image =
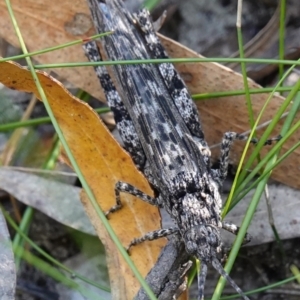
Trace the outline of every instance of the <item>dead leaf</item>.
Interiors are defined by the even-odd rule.
[[[232,131],[240,133],[247,131],[249,127],[248,113],[245,96],[229,96],[225,97],[205,100],[196,102],[201,119],[204,132],[209,145],[219,144],[225,131]],[[178,65],[178,69],[183,76],[192,94],[239,90],[244,90],[243,80],[241,75],[221,65],[214,63],[201,63],[197,64],[182,64]],[[291,187],[300,188],[300,181],[298,180],[300,161],[300,149],[298,148],[273,171],[272,178]],[[164,44],[172,57],[202,57],[189,49],[169,39],[163,38]],[[273,119],[273,116],[285,98],[274,95],[269,105],[261,120],[260,124]],[[251,98],[254,116],[258,116],[269,94],[252,94]],[[230,154],[233,163],[238,163],[245,145],[245,143],[236,141]],[[284,145],[281,153],[285,152],[298,142],[300,134],[299,129]],[[272,135],[273,138],[279,134],[283,120],[278,123],[278,124]],[[220,154],[219,147],[212,149],[212,158],[217,159]],[[261,87],[248,78],[249,89],[256,89]],[[269,148],[265,146],[262,153],[267,153]],[[259,137],[264,129],[257,131]],[[299,120],[299,114],[296,120]]]
[[[14,256],[10,236],[5,219],[1,210],[0,213],[0,239],[1,237],[0,248],[1,257],[0,264],[0,298],[3,299],[11,300],[15,299],[16,281],[16,273],[14,261]]]
[[[130,183],[151,196],[152,192],[147,182],[140,172],[138,172],[128,154],[122,149],[99,119],[98,115],[85,103],[72,96],[59,82],[43,72],[37,72],[39,78],[56,119],[81,170],[93,191],[101,208],[105,211],[115,204],[114,185],[119,180]],[[126,203],[123,209],[113,214],[109,222],[125,247],[133,238],[141,236],[150,231],[157,229],[160,221],[159,211],[154,207],[128,195],[122,195],[122,202]],[[92,221],[101,240],[105,246],[108,259],[112,293],[114,299],[132,299],[140,285],[119,253],[102,224],[93,216]],[[0,64],[0,82],[10,88],[33,93],[39,98],[38,91],[29,71],[15,63],[6,62]],[[156,261],[161,249],[166,242],[162,239],[133,247],[131,258],[144,277]],[[88,214],[94,216],[94,211],[89,201],[83,201]]]
[[[8,168],[0,168],[0,189],[3,190],[12,195],[21,202],[40,211],[59,222],[75,229],[92,235],[96,235],[95,231],[89,219],[88,219],[80,201],[80,188],[70,185],[25,172],[15,171]],[[69,210],[71,206],[73,210]]]
[[[66,266],[75,272],[92,280],[100,285],[105,286],[109,286],[107,267],[104,262],[105,262],[105,254],[104,249],[98,249],[101,251],[94,256],[89,256],[85,253],[80,253],[76,255],[69,258],[62,263]],[[73,278],[76,283],[90,292],[94,292],[93,293],[94,298],[90,297],[93,295],[87,297],[77,290],[69,288],[61,283],[56,283],[55,289],[59,296],[59,299],[77,300],[98,299],[104,300],[107,299],[111,299],[111,293],[93,286],[88,283],[84,282],[78,278]],[[89,246],[94,247],[94,244]]]
[[[50,6],[45,0],[31,0],[27,1],[13,0],[12,4],[16,18],[27,46],[32,51],[64,43],[79,38],[85,38],[95,33],[92,28],[75,32],[82,32],[81,36],[71,32],[66,24],[74,23],[77,14],[90,16],[86,1],[75,0],[71,1],[52,1]],[[206,138],[209,145],[219,144],[225,131],[245,132],[249,129],[248,114],[244,95],[212,99],[197,102]],[[244,89],[243,79],[240,74],[218,64],[212,63],[190,63],[188,64],[176,64],[176,68],[180,72],[192,94],[238,90]],[[55,69],[56,73],[67,79],[76,86],[103,100],[104,97],[97,78],[92,68],[84,67],[80,68],[73,68]],[[300,183],[298,179],[300,160],[300,150],[298,149],[273,171],[272,178],[292,187],[300,188]],[[79,62],[87,61],[80,46],[79,45],[63,49],[35,57],[39,63]],[[13,45],[18,46],[18,41],[8,15],[5,0],[0,0],[0,7],[2,14],[0,21],[0,35]],[[202,57],[193,51],[161,35],[161,39],[170,56],[176,58],[181,57]],[[283,101],[282,97],[274,96],[261,122],[271,120],[275,112]],[[256,116],[269,94],[256,94],[251,96],[254,112]],[[238,162],[245,144],[241,142],[235,145],[232,152],[232,162],[236,164]],[[284,146],[284,152],[300,139],[298,132]],[[257,88],[261,87],[249,79],[249,88]],[[220,155],[218,149],[213,149],[213,158],[217,159]],[[277,130],[273,133],[274,137],[279,131],[280,123]]]
[[[14,13],[27,47],[31,51],[38,50],[57,45],[81,38],[85,38],[94,34],[93,24],[90,16],[90,12],[87,5],[87,1],[77,0],[61,1],[55,0],[50,3],[44,0],[31,0],[24,2],[17,0],[12,0],[11,2]],[[80,45],[70,47],[34,57],[38,62],[49,63],[70,62],[87,61]],[[69,81],[79,88],[81,83],[85,86],[89,86],[92,77],[94,76],[92,68],[77,68],[73,69],[67,68],[53,70],[62,77],[67,78],[73,78]],[[19,47],[19,42],[17,37],[6,6],[5,0],[0,0],[0,9],[1,13],[0,24],[0,36],[16,47]]]
[[[300,209],[299,202],[300,192],[296,190],[283,185],[273,184],[268,186],[269,193],[272,212],[273,213],[274,223],[281,240],[299,237],[300,227]],[[250,246],[271,242],[276,240],[269,221],[268,210],[265,199],[261,199],[255,213],[248,230],[252,237]],[[246,212],[252,199],[254,191],[252,191],[241,201],[236,205],[234,209],[230,211],[226,217],[226,221],[232,222],[235,224],[241,224],[244,218]],[[228,241],[227,237],[224,241]]]

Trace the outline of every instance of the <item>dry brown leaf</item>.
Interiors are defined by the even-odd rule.
[[[55,0],[50,2],[43,0],[31,0],[27,1],[11,0],[12,6],[14,13],[27,47],[31,51],[39,50],[54,46],[74,40],[93,35],[94,31],[90,14],[86,1],[82,0],[75,0],[61,1]],[[40,62],[47,63],[71,62],[87,61],[80,45],[70,47],[34,57]],[[66,68],[54,70],[56,73],[65,78],[71,79],[69,81],[79,87],[85,86],[89,86],[91,79],[94,75],[92,69],[86,68]],[[14,46],[19,47],[19,43],[4,0],[0,0],[0,9],[1,13],[0,24],[0,36],[5,39]]]
[[[92,27],[88,21],[89,10],[85,1],[76,0],[54,1],[50,4],[44,0],[30,0],[26,1],[14,0],[12,2],[15,14],[28,48],[32,51],[56,45],[80,38],[86,37],[94,33]],[[212,145],[220,142],[224,131],[230,131],[243,132],[249,130],[248,114],[244,96],[236,96],[234,97],[227,97],[197,102],[205,134],[209,144]],[[177,64],[176,67],[185,80],[192,94],[237,90],[245,89],[241,75],[214,63],[191,63],[189,64]],[[93,69],[86,68],[75,68],[55,69],[55,72],[67,79],[76,86],[103,100],[104,97]],[[300,183],[298,179],[300,160],[300,150],[298,149],[273,171],[272,177],[276,180],[295,188],[300,188]],[[38,56],[36,59],[41,63],[77,62],[86,61],[80,45]],[[8,15],[4,0],[0,0],[0,8],[2,15],[0,19],[0,35],[9,41],[12,45],[18,46],[18,42]],[[163,43],[171,57],[202,57],[191,50],[165,37],[160,37]],[[274,96],[261,122],[271,119],[284,98]],[[257,94],[251,96],[254,111],[257,115],[268,96],[267,94]],[[245,143],[235,143],[232,159],[233,163],[237,163]],[[299,132],[284,145],[284,152],[291,147],[299,137]],[[249,80],[249,88],[260,88],[253,81]],[[218,149],[213,149],[213,159],[218,158],[219,153]],[[278,133],[279,128],[273,135]]]
[[[196,102],[201,119],[204,132],[209,145],[219,144],[225,131],[243,132],[249,129],[248,113],[245,96],[229,96],[225,97],[205,100]],[[198,64],[179,64],[178,68],[183,76],[192,94],[238,90],[244,90],[243,80],[242,75],[216,63],[200,63]],[[300,149],[298,148],[272,172],[272,178],[278,181],[295,188],[300,188],[300,181],[298,181],[300,160]],[[200,57],[197,53],[169,39],[164,38],[164,44],[169,51],[170,55],[174,57]],[[260,124],[271,120],[285,98],[274,95],[269,105],[261,120]],[[252,94],[251,98],[254,115],[256,118],[261,110],[269,94]],[[235,142],[231,154],[232,161],[237,164],[239,160],[245,145],[245,142]],[[284,145],[281,153],[286,152],[293,145],[299,141],[300,132],[298,131]],[[256,89],[261,87],[248,78],[249,89]],[[272,134],[273,137],[279,134],[283,120],[281,120]],[[219,155],[219,148],[212,149],[212,156],[217,159]],[[265,146],[262,153],[267,153],[269,148]],[[258,136],[260,136],[264,129],[258,130]],[[296,118],[299,121],[299,112]],[[174,54],[172,48],[176,49]]]
[[[128,154],[122,149],[99,119],[98,115],[85,103],[72,96],[59,82],[43,72],[37,72],[56,119],[80,168],[91,188],[101,208],[105,211],[115,204],[114,185],[119,180],[130,183],[151,196],[152,192],[147,182],[140,172],[138,172]],[[138,237],[158,228],[160,220],[158,209],[136,198],[126,195],[122,195],[122,202],[126,203],[123,209],[111,215],[110,220],[111,225],[123,244],[126,247],[134,237]],[[111,287],[114,299],[132,299],[139,288],[139,284],[120,254],[101,223],[95,215],[90,202],[84,198],[85,207],[101,239],[105,246],[108,259],[111,282]],[[33,93],[39,98],[39,94],[29,71],[15,63],[5,62],[0,64],[0,82],[12,89]],[[165,243],[165,239],[161,239],[134,247],[131,257],[142,275],[145,276],[156,261],[161,249]]]

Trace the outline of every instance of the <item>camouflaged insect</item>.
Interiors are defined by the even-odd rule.
[[[219,190],[227,174],[229,148],[234,139],[244,139],[244,137],[232,132],[225,133],[221,146],[220,169],[210,169],[210,150],[205,140],[197,110],[182,80],[171,63],[156,64],[145,64],[117,65],[113,67],[122,99],[115,88],[105,67],[95,67],[109,105],[114,114],[117,127],[126,149],[139,169],[143,172],[156,191],[157,197],[152,198],[128,183],[120,182],[116,183],[116,204],[108,213],[121,209],[120,192],[130,193],[151,204],[166,209],[174,221],[175,227],[151,232],[144,236],[133,240],[128,248],[147,240],[152,240],[172,234],[180,235],[185,245],[186,251],[201,261],[201,269],[198,275],[199,299],[204,299],[204,288],[208,263],[212,265],[233,287],[244,299],[249,299],[223,269],[218,257],[221,252],[222,244],[219,231],[222,228],[236,234],[239,227],[221,221],[221,212],[222,202]],[[132,16],[125,8],[120,0],[106,1],[88,0],[97,32],[113,31],[114,33],[104,38],[103,47],[108,58],[112,60],[131,60],[168,57],[155,32],[147,10],[142,10]],[[99,51],[94,41],[83,46],[90,61],[100,61]]]

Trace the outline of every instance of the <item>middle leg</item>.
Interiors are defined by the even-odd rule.
[[[229,153],[232,145],[235,140],[247,140],[248,136],[241,134],[240,134],[233,132],[226,132],[223,137],[221,144],[220,165],[219,169],[217,170],[212,170],[215,178],[220,184],[221,185],[226,178],[227,176],[228,171],[228,167]],[[281,139],[281,136],[278,136],[267,140],[264,145],[268,145],[272,144],[273,141],[277,141]],[[256,139],[252,139],[250,143],[257,144],[258,140]]]
[[[105,214],[107,216],[111,213],[117,211],[122,208],[122,203],[120,197],[120,192],[128,193],[129,194],[137,197],[145,202],[146,202],[152,205],[157,206],[162,208],[163,207],[159,197],[155,198],[152,197],[146,194],[132,185],[131,184],[120,181],[116,183],[115,188],[115,194],[116,204],[108,210]]]

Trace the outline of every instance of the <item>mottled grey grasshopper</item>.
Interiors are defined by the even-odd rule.
[[[122,99],[117,92],[105,68],[101,67],[95,68],[107,98],[108,104],[113,112],[118,130],[124,143],[124,148],[129,152],[138,168],[143,172],[155,190],[157,197],[152,198],[128,183],[120,182],[116,183],[116,204],[108,213],[121,209],[120,192],[130,193],[151,204],[166,209],[175,222],[175,227],[155,231],[132,241],[128,248],[147,240],[152,240],[172,234],[179,235],[184,243],[186,251],[201,260],[201,269],[198,275],[199,299],[204,299],[204,289],[207,267],[209,263],[225,278],[244,299],[249,299],[223,269],[218,257],[221,252],[222,244],[219,231],[222,228],[236,234],[239,227],[221,221],[221,211],[222,203],[219,190],[227,174],[229,149],[234,139],[244,139],[245,137],[232,132],[225,133],[221,146],[220,169],[212,169],[210,165],[210,151],[204,137],[197,111],[184,83],[171,63],[161,64],[115,65],[114,72],[119,86]],[[112,60],[127,60],[155,58],[168,58],[156,35],[147,10],[142,10],[134,15],[130,14],[119,0],[105,1],[89,0],[90,7],[97,32],[113,31],[113,35],[105,36],[103,44],[107,57]],[[96,44],[91,42],[84,46],[87,55],[92,62],[101,60]]]

